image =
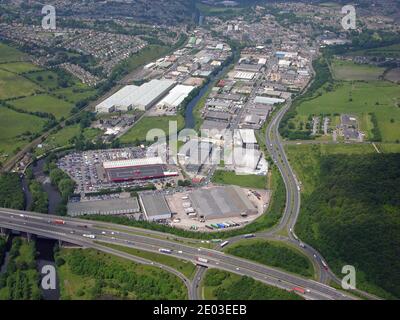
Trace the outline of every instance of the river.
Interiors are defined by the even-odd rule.
[[[61,203],[62,199],[60,194],[56,188],[51,184],[50,179],[43,171],[43,168],[45,163],[45,159],[41,159],[37,161],[37,162],[33,167],[32,165],[32,169],[35,179],[41,183],[44,191],[47,193],[48,197],[49,204],[48,207],[48,212],[51,214],[55,214],[58,206]]]
[[[214,81],[222,77],[227,70],[231,67],[231,64],[228,64],[228,65],[221,69],[216,75],[212,76],[209,82],[199,91],[198,95],[191,100],[186,107],[185,112],[185,126],[187,129],[191,129],[195,128],[196,123],[193,111],[199,101],[208,91],[211,87],[215,85]]]

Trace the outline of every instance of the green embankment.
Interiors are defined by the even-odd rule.
[[[24,194],[22,190],[22,186],[21,181],[17,173],[5,173],[0,175],[0,207],[14,209],[23,210],[25,201],[24,198]]]
[[[264,264],[270,266],[275,267],[294,273],[307,277],[313,277],[315,273],[313,266],[309,259],[298,250],[292,247],[282,243],[256,239],[248,240],[236,243],[232,246],[227,248],[224,252],[237,256]]]
[[[150,117],[144,117],[136,124],[125,134],[120,138],[121,143],[126,144],[131,144],[150,143],[150,141],[146,142],[146,138],[149,131],[155,129],[161,130],[166,137],[169,136],[169,123],[175,121],[177,122],[177,127],[179,132],[184,126],[184,121],[183,116],[179,115],[177,116],[172,116]],[[157,137],[159,133],[154,131]]]
[[[166,300],[187,299],[187,291],[186,287],[178,277],[158,268],[137,264],[131,261],[106,254],[90,249],[61,249],[56,254],[56,260],[58,273],[60,281],[61,299],[66,300],[118,299],[153,300]]]
[[[41,294],[39,286],[39,274],[36,268],[36,249],[34,241],[28,242],[19,238],[14,238],[12,244],[9,254],[10,258],[5,273],[0,275],[0,300],[38,300],[41,298]]]
[[[128,247],[117,245],[105,243],[99,243],[108,247],[136,256],[156,262],[173,268],[185,275],[188,279],[192,279],[194,275],[196,266],[192,263],[184,260],[179,259],[163,254],[159,254]]]
[[[236,175],[235,172],[220,170],[216,170],[212,178],[212,181],[217,184],[236,185],[241,187],[259,189],[265,189],[267,184],[267,180],[266,176],[244,175]]]
[[[302,300],[302,298],[294,293],[270,286],[268,286],[249,277],[243,277],[229,272],[212,269],[209,269],[206,273],[203,283],[203,293],[205,299],[210,300]]]
[[[303,182],[302,207],[296,230],[299,237],[320,251],[336,274],[340,275],[343,265],[354,265],[357,273],[357,288],[388,298],[400,298],[400,277],[397,271],[400,267],[398,250],[400,243],[400,154],[379,154],[369,145],[361,146],[349,145],[327,146],[288,146],[287,151],[299,179]]]

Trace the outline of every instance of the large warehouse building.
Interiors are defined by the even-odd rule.
[[[173,172],[167,171],[167,166],[160,157],[155,157],[151,158],[133,159],[127,160],[111,161],[103,163],[103,167],[105,171],[109,181],[116,182],[120,182],[136,180],[156,179],[160,178],[164,178],[178,175],[178,172]]]
[[[147,110],[155,104],[161,99],[175,86],[175,82],[171,80],[158,80],[156,79],[139,86],[130,85],[126,86],[108,98],[96,106],[96,112],[101,113],[108,113],[116,111],[127,111],[131,109]]]
[[[102,102],[96,106],[96,112],[101,113],[109,113],[118,110],[128,110],[132,103],[124,104],[123,105],[123,101],[127,102],[128,101],[124,99],[127,97],[137,90],[139,86],[132,85],[128,85],[118,91]]]
[[[162,194],[153,194],[141,193],[139,196],[139,200],[142,207],[147,221],[161,221],[169,219],[172,217],[172,213],[165,198]]]
[[[193,86],[181,85],[177,85],[171,90],[167,96],[160,101],[157,105],[160,106],[164,106],[177,108],[185,99],[195,87]]]
[[[246,216],[251,215],[255,215],[258,213],[258,209],[253,204],[247,197],[246,193],[240,188],[236,186],[225,186],[223,187],[217,187],[197,189],[189,194],[189,197],[194,208],[200,217],[208,220],[215,219]]]

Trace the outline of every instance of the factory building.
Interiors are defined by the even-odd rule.
[[[235,143],[236,145],[246,149],[258,149],[258,143],[255,134],[254,130],[250,129],[240,129],[235,131]]]
[[[99,113],[109,113],[120,109],[127,110],[130,106],[130,104],[126,105],[124,105],[120,102],[123,100],[134,92],[138,89],[138,87],[134,85],[128,85],[118,91],[102,102],[96,106],[95,110]]]
[[[178,175],[178,172],[173,172],[167,171],[167,166],[160,157],[155,157],[151,158],[147,158],[103,162],[103,166],[104,170],[109,181],[116,182],[120,182],[136,180],[142,180],[164,178]]]
[[[68,203],[67,208],[68,215],[74,217],[85,215],[117,215],[132,214],[139,213],[140,209],[139,204],[137,198],[118,198],[116,199],[111,199],[91,201],[71,202]]]
[[[183,160],[186,170],[189,172],[197,174],[202,169],[203,165],[209,163],[213,148],[213,143],[209,142],[192,139],[187,142],[180,150],[178,154],[178,157]]]
[[[281,103],[285,102],[285,99],[277,98],[273,98],[260,96],[256,96],[258,97],[255,97],[254,102],[255,103],[263,104],[274,105],[278,103]]]
[[[189,196],[194,209],[198,214],[199,217],[207,220],[254,215],[258,214],[258,210],[247,197],[243,189],[236,186],[225,186],[223,187],[217,187],[197,189],[190,193]]]
[[[147,221],[155,222],[156,221],[164,221],[169,219],[172,217],[172,213],[165,198],[162,194],[146,193],[140,193],[139,196],[139,200],[145,216]]]
[[[181,85],[177,85],[169,92],[167,96],[160,101],[157,105],[158,106],[163,107],[161,106],[172,107],[177,108],[189,95],[195,87],[193,86]]]
[[[146,111],[162,98],[175,86],[175,82],[171,80],[159,80],[155,79],[142,85],[139,87],[130,85],[123,88],[113,95],[96,106],[96,112],[101,113],[109,113],[115,111],[127,111],[131,109],[138,109],[144,111]]]
[[[231,115],[225,112],[213,111],[208,111],[205,117],[206,120],[216,121],[229,122],[231,118]]]

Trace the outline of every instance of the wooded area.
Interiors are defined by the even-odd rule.
[[[357,286],[361,289],[366,289],[389,298],[400,297],[400,232],[400,154],[369,154],[367,155],[341,155],[321,156],[320,161],[320,175],[314,192],[304,197],[302,209],[296,230],[300,238],[313,246],[323,254],[334,271],[340,275],[342,267],[346,265],[354,265],[357,272]]]

